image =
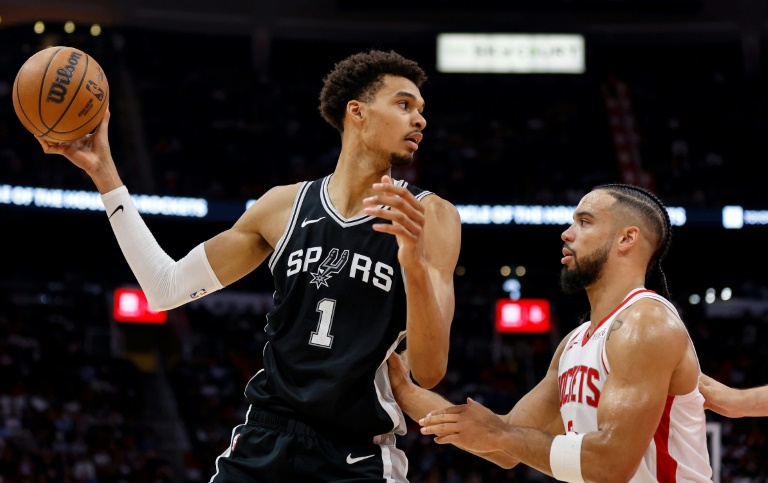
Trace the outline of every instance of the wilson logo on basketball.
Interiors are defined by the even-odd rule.
[[[75,52],[71,52],[69,57],[67,60],[68,66],[60,67],[55,71],[57,75],[49,90],[46,102],[53,102],[59,104],[63,102],[66,96],[67,91],[67,87],[70,83],[82,54]]]

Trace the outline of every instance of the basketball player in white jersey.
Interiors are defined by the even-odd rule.
[[[759,417],[768,416],[768,385],[742,389],[732,388],[702,373],[699,383],[699,388],[705,399],[705,407],[719,414],[730,418],[753,417]]]
[[[470,398],[465,405],[453,406],[434,393],[415,386],[407,376],[407,361],[394,354],[390,359],[390,375],[396,398],[405,412],[421,423],[421,433],[435,436],[436,443],[453,445],[508,468],[520,462],[563,481],[710,482],[712,473],[708,455],[704,400],[698,389],[699,363],[689,335],[674,306],[669,302],[665,278],[660,266],[670,244],[671,228],[666,209],[654,194],[632,185],[602,185],[587,194],[575,210],[573,224],[562,234],[563,246],[561,285],[567,294],[586,289],[592,318],[569,333],[558,346],[545,378],[505,415],[497,415]],[[644,288],[656,274],[664,296]]]

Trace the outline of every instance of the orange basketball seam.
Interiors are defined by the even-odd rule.
[[[32,120],[28,115],[21,100],[21,96],[20,91],[21,83],[19,82],[24,65],[22,69],[18,72],[15,80],[16,92],[16,96],[15,103],[18,104],[20,110],[31,126],[41,133],[40,136],[44,135],[42,130]],[[41,115],[39,115],[39,118],[44,127],[47,127],[44,122]],[[54,57],[64,47],[60,47],[57,51],[53,53]],[[42,82],[41,87],[40,93],[38,96],[38,100],[42,92]],[[45,77],[43,74],[43,80]]]
[[[38,115],[40,120],[42,124],[48,131],[42,133],[41,136],[47,135],[51,128],[47,125],[43,117],[42,110],[42,96],[48,71],[55,58],[64,48],[64,46],[55,51],[50,57],[47,65],[45,69],[42,74],[42,78],[40,84],[40,90],[37,98],[38,100]]]
[[[83,70],[82,76],[76,89],[72,95],[68,104],[59,117],[44,135],[48,135],[50,132],[54,132],[58,134],[68,134],[66,133],[77,131],[77,129],[69,131],[56,131],[55,128],[58,124],[65,116],[69,110],[77,96],[81,88],[87,74],[90,60],[90,55],[83,53],[86,59],[86,63]],[[56,55],[58,55],[58,50],[52,57],[45,72],[47,75],[48,68],[52,62]],[[42,82],[41,85],[41,95],[38,100],[40,104],[40,110],[42,110]],[[83,128],[82,124],[79,128]],[[42,113],[41,115],[41,121],[42,119]]]

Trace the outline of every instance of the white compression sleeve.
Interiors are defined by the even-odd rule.
[[[102,195],[102,199],[112,227],[120,247],[133,273],[144,292],[152,310],[168,310],[223,288],[209,263],[202,243],[195,247],[181,260],[175,261],[163,251],[141,217],[126,187],[122,186]]]

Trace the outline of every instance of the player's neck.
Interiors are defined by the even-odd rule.
[[[590,304],[591,325],[593,328],[618,307],[632,291],[643,288],[643,280],[638,280],[637,277],[629,277],[623,278],[602,276],[599,280],[586,289]]]
[[[343,161],[341,157],[329,182],[328,193],[333,206],[343,217],[350,218],[362,213],[365,207],[363,203],[364,199],[379,193],[372,188],[372,184],[381,182],[382,175],[390,175],[391,169],[378,170],[362,166],[349,160]]]

